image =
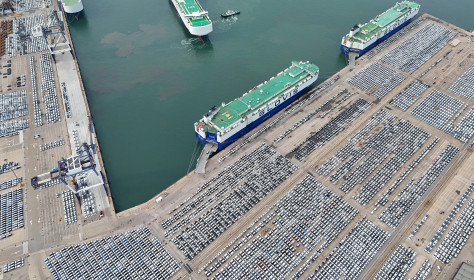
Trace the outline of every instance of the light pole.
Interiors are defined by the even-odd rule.
[[[18,178],[14,171],[13,167],[11,170],[13,174],[14,174],[16,179],[18,180]],[[5,157],[4,161],[7,165],[8,161]]]

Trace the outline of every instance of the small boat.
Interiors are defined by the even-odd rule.
[[[223,17],[229,17],[235,15],[240,14],[240,11],[236,10],[232,10],[230,9],[220,15]]]

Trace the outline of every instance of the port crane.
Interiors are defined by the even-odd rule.
[[[54,61],[56,61],[55,56],[57,54],[63,54],[69,51],[74,59],[74,53],[71,47],[70,43],[65,34],[65,29],[63,20],[63,16],[62,12],[58,15],[57,11],[53,11],[52,16],[55,19],[51,21],[56,23],[52,25],[44,27],[36,26],[33,33],[37,36],[43,36],[48,43],[48,49]]]
[[[82,191],[103,185],[106,191],[107,192],[101,171],[99,176],[99,173],[96,169],[96,165],[93,154],[94,154],[92,145],[84,143],[76,150],[76,154],[66,159],[58,160],[58,167],[49,172],[31,178],[31,185],[35,188],[39,188],[40,185],[52,180],[58,180],[66,185],[80,200],[78,195],[79,187],[75,180],[76,176],[86,173],[88,171],[93,171],[97,176],[102,178],[101,183],[97,184],[81,189]],[[70,186],[67,181],[67,180],[71,176],[74,188]]]

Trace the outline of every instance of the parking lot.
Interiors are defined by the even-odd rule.
[[[184,238],[182,242],[192,241],[204,245],[189,258],[184,247],[177,247],[198,275],[218,279],[240,275],[236,278],[271,278],[276,275],[294,279],[305,278],[325,279],[342,276],[373,278],[378,274],[383,280],[388,275],[402,275],[416,279],[432,279],[454,274],[456,263],[468,261],[472,253],[457,247],[472,246],[472,237],[464,241],[455,235],[464,230],[467,220],[460,214],[464,208],[469,211],[467,200],[449,219],[450,213],[474,179],[469,167],[474,161],[469,145],[472,141],[473,133],[468,126],[473,100],[462,98],[462,103],[442,120],[443,126],[432,123],[411,112],[418,107],[434,116],[444,113],[446,102],[434,110],[422,104],[431,100],[430,94],[435,90],[455,100],[461,97],[448,89],[464,72],[466,77],[473,62],[461,62],[463,57],[454,55],[448,40],[460,31],[438,26],[428,19],[422,19],[407,33],[392,45],[406,44],[407,52],[410,45],[420,40],[415,33],[423,29],[433,33],[433,42],[441,39],[438,49],[429,51],[429,56],[421,55],[415,64],[409,65],[404,61],[390,60],[390,43],[372,58],[385,69],[387,77],[368,86],[360,84],[357,78],[371,79],[371,61],[360,62],[354,73],[342,71],[315,90],[318,94],[295,103],[294,107],[276,116],[223,152],[218,159],[212,158],[207,168],[208,174],[195,184],[186,183],[196,176],[188,176],[169,189],[159,206],[166,238],[178,243],[183,234],[191,230],[200,231],[200,224],[206,220],[216,220],[213,208],[234,195],[244,196],[241,186],[250,182],[237,180],[236,184],[224,179],[226,175],[236,179],[230,170],[255,152],[262,143],[273,143],[272,148],[296,164],[297,170],[236,221],[231,215],[215,225],[216,236],[210,243],[196,236]],[[285,221],[292,222],[276,209],[294,209],[280,202],[308,171],[319,182],[356,209],[357,217],[326,243],[315,238],[312,246],[305,245],[303,236],[292,247],[286,244]],[[370,258],[358,261],[355,256],[344,262],[340,241],[351,240],[356,248],[363,248],[364,233],[358,238],[351,234],[363,220],[386,233],[380,244],[362,251],[370,251]],[[441,76],[435,77],[439,67],[444,67],[448,63],[461,63],[464,69],[452,69],[458,78],[445,73]],[[370,104],[359,117],[345,117],[361,98]],[[311,224],[304,220],[289,229],[306,235],[311,233]],[[440,252],[458,254],[447,265],[441,262],[442,254],[434,251],[446,240]],[[439,239],[431,252],[423,251],[434,235]],[[184,198],[180,198],[182,186],[195,187]],[[265,165],[254,162],[253,170],[266,170]],[[442,233],[436,233],[445,220],[450,221]],[[356,264],[359,270],[350,270],[344,263]],[[472,43],[467,39],[464,46],[473,52]],[[463,133],[454,133],[450,126],[459,128]],[[427,213],[429,217],[415,230]],[[336,127],[328,134],[324,132],[331,126]],[[456,193],[455,199],[443,193]],[[451,232],[447,240],[449,229],[457,225]],[[442,39],[441,33],[450,35]],[[465,194],[470,200],[473,194]]]
[[[82,209],[75,195],[62,194],[68,189],[62,182],[43,182],[37,190],[31,186],[31,178],[58,168],[58,161],[71,156],[76,150],[75,142],[82,142],[95,137],[89,134],[89,126],[87,109],[75,62],[69,53],[61,57],[62,61],[68,61],[73,64],[65,64],[69,72],[63,75],[63,80],[59,79],[57,66],[47,51],[47,45],[44,37],[29,37],[20,42],[19,37],[36,25],[51,26],[58,23],[53,11],[58,3],[49,1],[49,9],[43,6],[45,1],[34,1],[17,1],[24,11],[34,9],[21,18],[7,17],[2,18],[12,24],[12,31],[6,40],[6,55],[2,56],[0,87],[0,150],[2,167],[0,173],[0,194],[2,198],[0,245],[0,265],[7,265],[7,270],[1,274],[2,279],[44,278],[44,253],[39,253],[44,249],[56,247],[69,242],[79,242],[82,238],[82,225],[100,221],[99,212],[110,215],[113,211],[104,188],[96,191],[97,178],[89,177],[88,184],[92,187],[85,198],[87,209]],[[60,83],[74,75],[76,83],[70,83],[67,107]],[[70,124],[65,120],[71,119],[71,111],[76,112],[76,122],[82,117],[83,121]],[[75,137],[70,136],[69,125],[81,133]],[[97,164],[101,167],[100,156],[96,156]],[[14,263],[21,259],[21,266]],[[72,185],[70,178],[67,182]]]

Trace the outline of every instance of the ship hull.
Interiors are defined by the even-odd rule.
[[[188,20],[182,12],[178,5],[177,0],[170,0],[173,4],[178,15],[190,33],[191,34],[197,36],[203,36],[207,35],[212,32],[213,28],[212,25],[212,21],[210,24],[202,26],[194,27],[196,26],[191,26]]]
[[[386,34],[374,41],[361,48],[353,48],[346,46],[343,44],[340,45],[340,49],[343,53],[347,55],[350,52],[354,52],[358,53],[358,56],[360,56],[371,50],[373,48],[391,36],[407,25],[416,15],[419,12],[417,11],[411,15],[402,23]]]
[[[241,129],[237,131],[225,140],[223,141],[217,141],[217,135],[210,133],[206,133],[206,138],[204,138],[196,132],[195,133],[198,140],[204,145],[208,142],[213,142],[218,144],[218,150],[222,150],[237,140],[274,115],[286,107],[296,99],[303,93],[308,89],[309,85],[313,83],[316,79],[300,90],[295,94],[272,109],[265,113],[261,116]]]
[[[78,16],[83,10],[83,6],[82,1],[77,1],[79,2],[73,5],[67,6],[63,4],[63,8],[65,13],[70,14],[76,16]]]

